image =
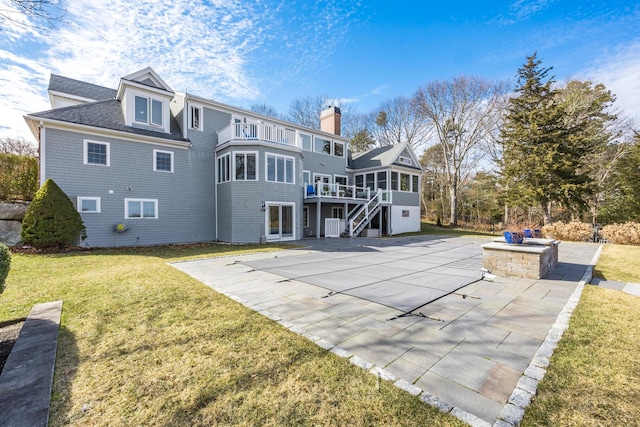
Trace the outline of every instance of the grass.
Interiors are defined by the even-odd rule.
[[[594,271],[594,276],[605,279],[610,280],[626,282],[640,283],[640,268],[637,260],[640,259],[640,246],[616,245],[605,245],[602,253]]]
[[[586,286],[580,302],[572,317],[570,324],[552,358],[547,374],[539,386],[539,392],[525,414],[522,426],[608,426],[637,425],[640,418],[640,371],[636,357],[640,352],[640,331],[636,314],[640,312],[640,299],[621,292],[590,286]],[[637,263],[640,247],[605,245],[597,266],[598,274],[607,279],[621,281],[634,280],[640,283]]]
[[[378,389],[375,377],[262,316],[217,293],[169,265],[169,261],[216,256],[227,256],[272,249],[276,246],[227,246],[210,244],[185,247],[167,247],[107,250],[47,255],[14,254],[6,289],[0,297],[0,322],[26,316],[33,304],[64,299],[51,405],[50,425],[352,425],[357,426],[380,425],[464,425],[460,422],[383,381]]]

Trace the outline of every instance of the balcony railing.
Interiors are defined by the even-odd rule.
[[[315,197],[334,199],[348,199],[366,201],[370,200],[374,195],[376,193],[367,187],[357,187],[353,185],[333,184],[318,182],[311,184],[305,184],[304,191],[304,198],[317,198]],[[392,191],[380,191],[381,203],[391,203]]]
[[[300,138],[296,131],[273,125],[262,123],[233,123],[218,132],[218,144],[223,144],[232,140],[255,140],[264,141],[298,147],[301,147]]]

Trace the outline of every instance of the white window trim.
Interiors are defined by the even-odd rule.
[[[345,180],[346,185],[348,185],[348,176],[344,175],[334,174],[333,177],[333,182],[336,183],[337,183],[336,177],[337,178],[344,178]]]
[[[157,98],[149,95],[143,94],[134,94],[133,99],[133,105],[134,111],[133,118],[133,122],[139,124],[143,124],[143,125],[161,128],[165,129],[165,103],[163,99]],[[147,100],[147,121],[140,121],[136,120],[135,101],[136,97],[143,98]],[[153,101],[160,102],[161,106],[161,113],[162,123],[160,124],[153,123],[152,118],[153,106]]]
[[[344,208],[342,207],[332,207],[332,218],[337,219],[335,218],[343,219],[344,213]],[[336,213],[341,211],[341,215],[338,217],[336,217]]]
[[[398,175],[398,191],[408,193],[412,193],[412,186],[413,178],[414,174],[399,172]],[[402,175],[408,175],[409,177],[409,189],[407,190],[402,190]]]
[[[294,157],[279,154],[266,152],[265,155],[265,168],[264,166],[265,174],[265,182],[284,184],[288,184],[291,185],[296,183],[296,162]],[[276,158],[276,168],[277,166],[277,158],[279,157],[285,159],[285,166],[286,164],[286,160],[289,159],[292,161],[292,182],[286,182],[286,166],[285,169],[285,181],[277,181],[277,169],[276,172],[276,180],[269,180],[268,175],[268,156],[272,156]]]
[[[218,169],[216,172],[216,180],[218,184],[219,184],[232,181],[231,170],[232,167],[231,162],[231,153],[227,153],[225,154],[217,157],[216,160],[216,168]],[[225,180],[221,180],[220,177],[220,161],[226,157],[230,158],[229,159],[229,164],[227,170],[227,171],[229,175],[229,179]]]
[[[201,131],[203,131],[203,106],[189,104],[188,115],[188,119],[189,129]],[[194,126],[193,123],[193,110],[198,110],[199,120],[198,126]]]
[[[333,149],[334,151],[333,142],[335,142],[331,139],[327,139],[323,137],[316,136],[314,135],[312,143],[312,149],[311,151],[315,153],[320,154],[331,156],[333,155]],[[329,142],[329,153],[323,152],[325,151],[315,151],[316,143],[316,139],[318,139],[325,142]]]
[[[171,151],[153,149],[153,171],[171,173],[175,172],[174,171],[174,153]],[[171,158],[171,166],[170,164],[171,169],[170,171],[162,170],[157,169],[157,154],[159,153],[170,154]]]
[[[265,226],[265,236],[267,236],[267,241],[289,241],[296,240],[297,227],[296,224],[296,203],[292,202],[282,202],[266,201],[265,204],[266,209],[265,210],[264,220]],[[293,229],[292,236],[288,237],[281,237],[277,239],[272,238],[269,232],[269,227],[270,225],[268,220],[269,210],[269,206],[288,206],[292,207],[292,219]]]
[[[336,157],[343,158],[345,157],[346,149],[346,143],[341,141],[332,140],[331,151],[331,155],[335,156]],[[335,154],[335,145],[338,144],[342,145],[343,153],[341,156]]]
[[[149,199],[129,198],[125,198],[124,201],[125,219],[139,220],[152,219],[158,219],[158,199]],[[129,217],[129,202],[140,202],[141,208],[141,214],[143,212],[142,205],[143,202],[154,202],[154,217],[146,217],[142,216],[138,217]]]
[[[110,167],[110,142],[106,142],[84,139],[84,164],[94,166],[106,167]],[[88,143],[104,145],[106,146],[106,164],[90,163],[88,161]]]
[[[99,197],[90,197],[78,196],[76,206],[77,204],[77,211],[80,213],[101,213],[101,198]],[[96,201],[96,210],[94,211],[83,211],[82,208],[82,201],[84,201],[85,200],[92,200]]]
[[[413,164],[412,158],[404,156],[399,156],[399,162],[403,164],[412,166]]]
[[[322,178],[327,177],[329,178],[329,180],[328,184],[332,184],[333,183],[332,179],[332,175],[329,174],[315,173],[313,175],[313,183],[316,183],[318,177]]]
[[[231,180],[236,181],[259,181],[259,166],[258,168],[259,160],[259,151],[233,151],[230,161],[232,163],[231,167],[232,171],[232,175],[230,176]],[[235,155],[239,154],[245,155],[245,161],[247,154],[253,154],[255,157],[255,168],[256,166],[255,175],[255,179],[244,179],[236,180],[236,166]],[[245,166],[245,177],[246,175],[246,164]]]
[[[314,184],[311,182],[312,176],[310,170],[303,170],[303,180],[304,185]],[[304,178],[305,174],[308,174],[308,183]]]
[[[303,227],[309,227],[310,222],[309,219],[310,212],[308,206],[304,206],[303,209],[303,219],[302,217],[303,223]]]

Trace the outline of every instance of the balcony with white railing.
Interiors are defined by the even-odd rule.
[[[316,198],[337,199],[347,199],[366,202],[364,201],[370,200],[371,192],[370,188],[358,187],[354,185],[333,184],[320,182],[308,183],[304,186],[304,199]]]
[[[233,123],[218,132],[218,146],[233,140],[250,141],[263,141],[301,148],[300,137],[296,131],[272,124],[268,124],[259,122],[254,122],[250,123]]]
[[[369,201],[377,193],[367,187],[357,187],[354,185],[333,184],[320,182],[315,183],[306,183],[304,187],[304,198],[307,199],[315,198],[330,199],[351,200],[365,202]],[[392,191],[378,190],[380,193],[380,200],[382,204],[392,204]]]

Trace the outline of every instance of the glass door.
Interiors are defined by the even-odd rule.
[[[271,241],[278,240],[291,240],[295,239],[295,213],[294,215],[295,204],[271,203],[267,203],[266,219],[267,239]]]

